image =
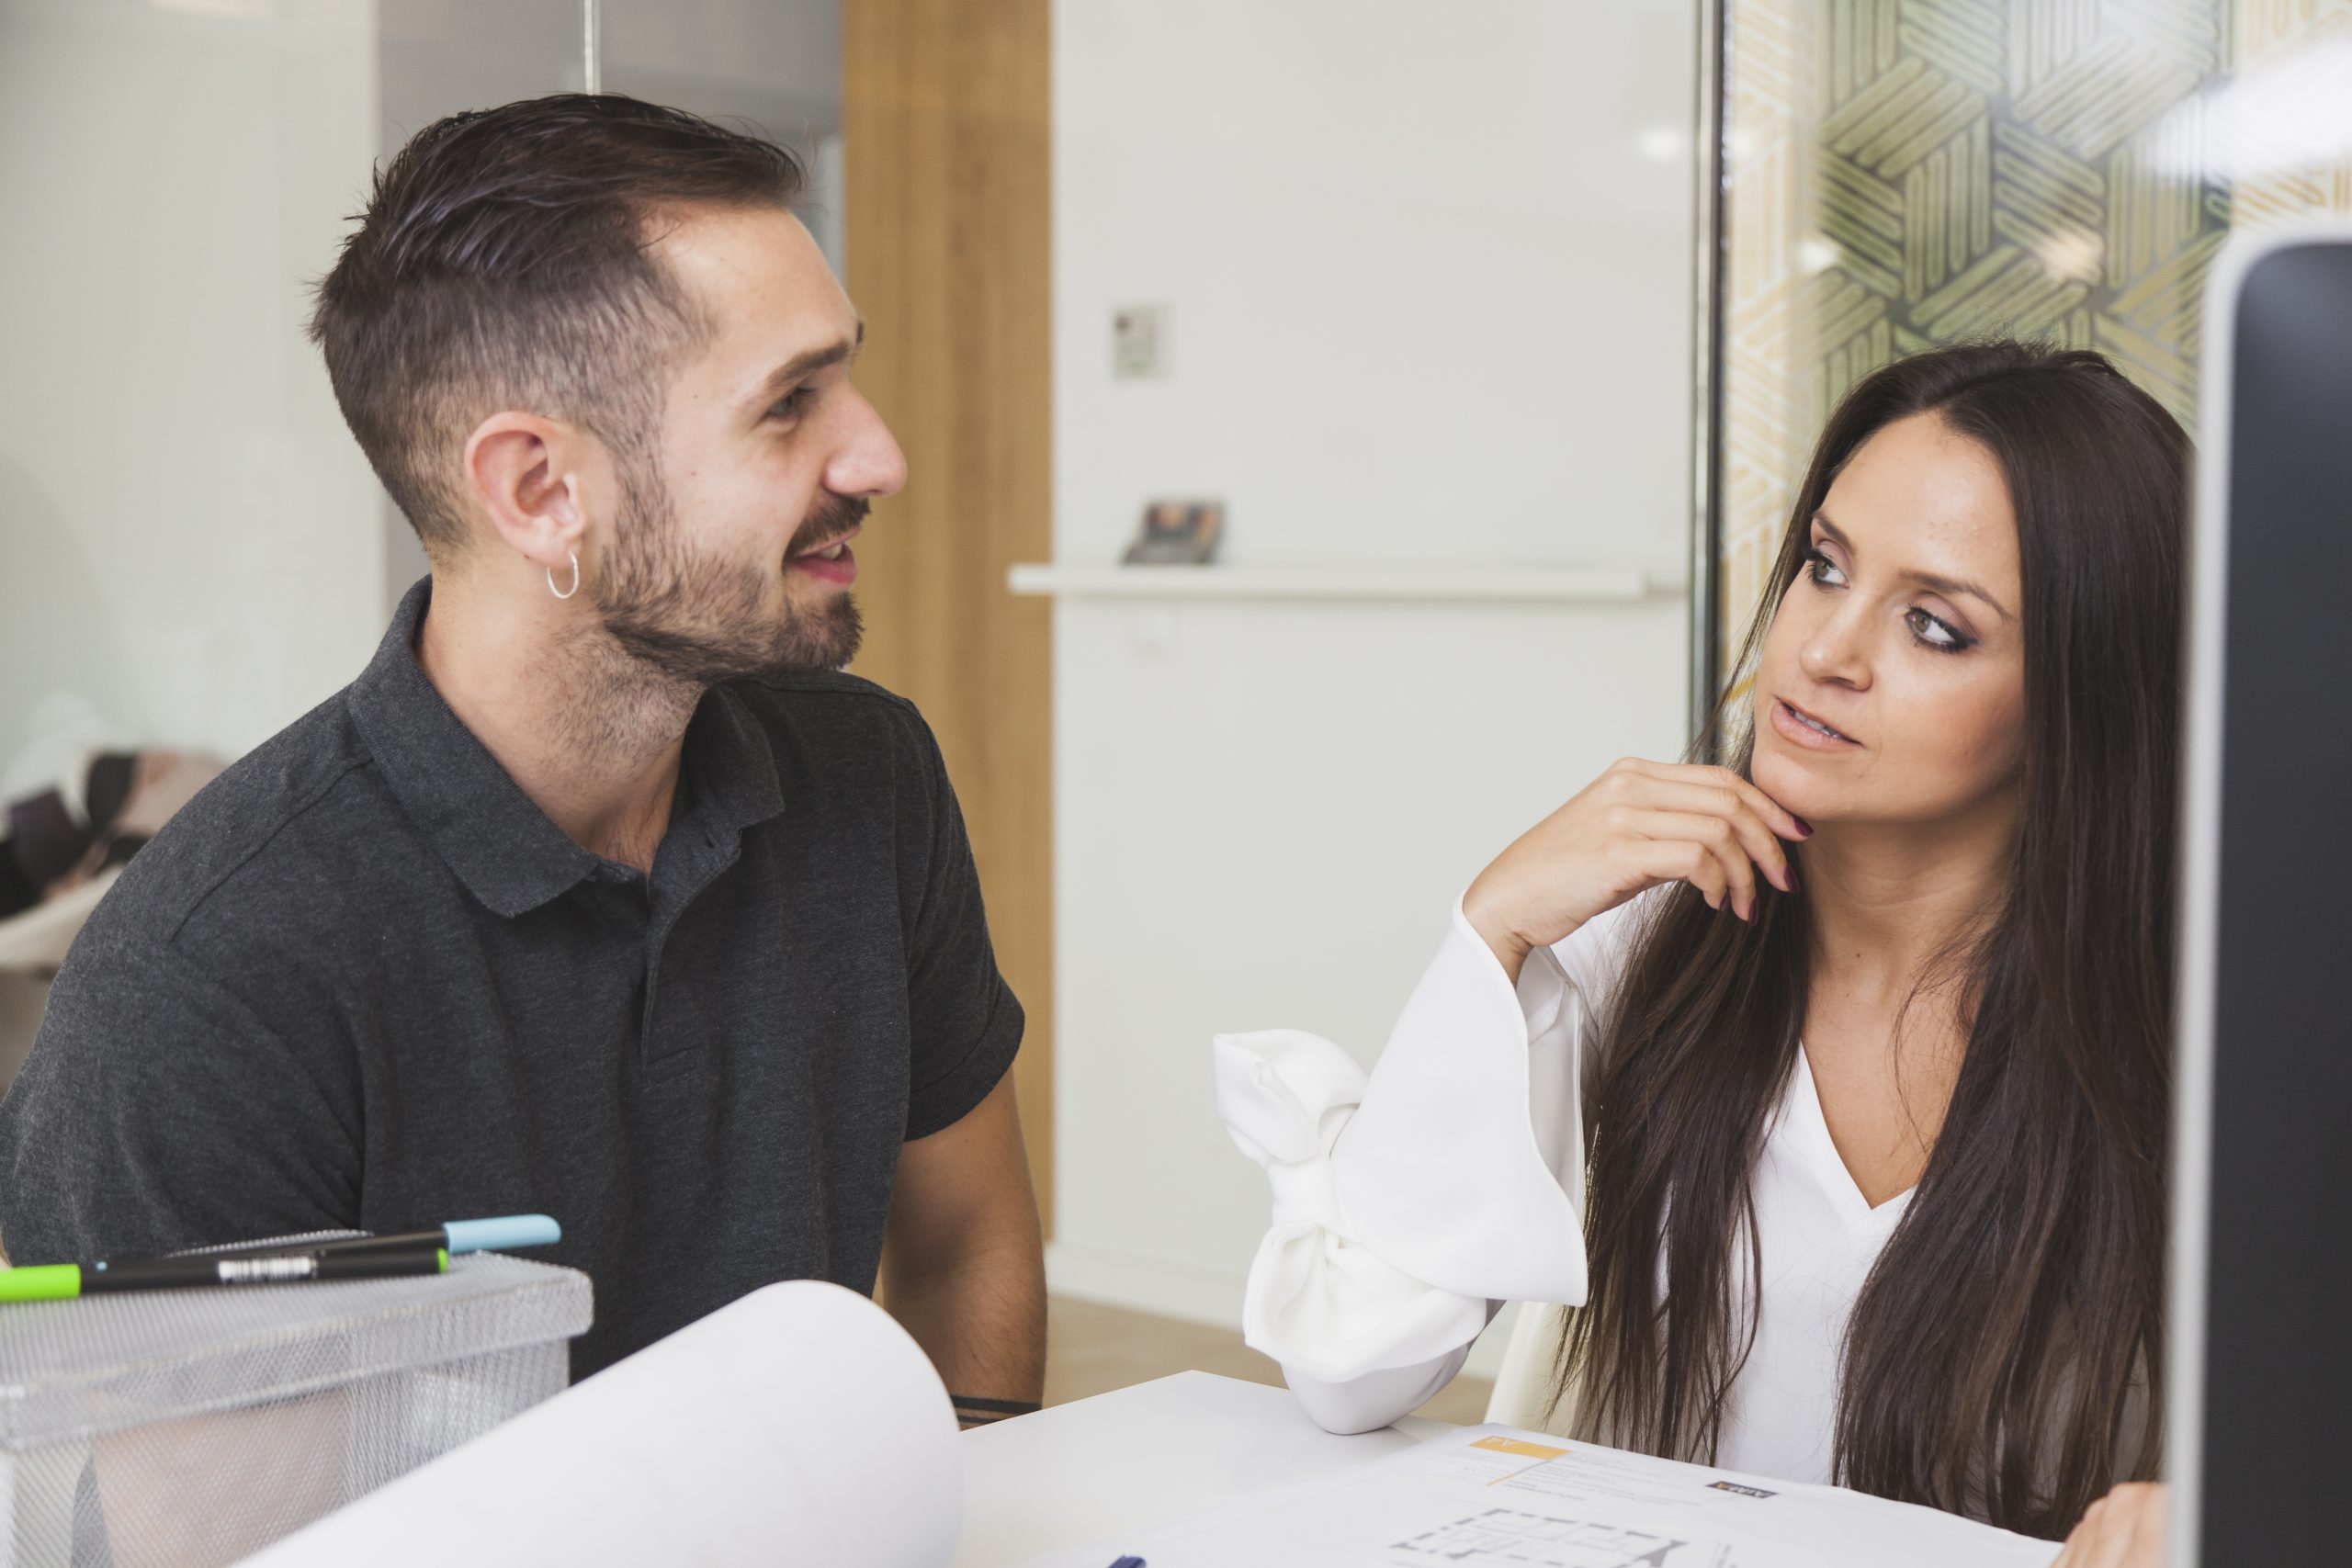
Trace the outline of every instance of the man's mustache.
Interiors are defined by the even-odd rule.
[[[870,503],[866,499],[829,496],[815,508],[797,531],[787,548],[787,556],[797,556],[813,549],[822,548],[862,525],[870,511]]]

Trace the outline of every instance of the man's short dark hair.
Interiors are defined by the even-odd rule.
[[[618,451],[642,456],[659,422],[665,373],[681,349],[706,339],[709,325],[650,249],[652,221],[672,209],[788,208],[806,186],[802,165],[782,147],[687,113],[620,96],[563,94],[450,116],[422,130],[376,176],[368,207],[319,288],[310,334],[320,345],[345,419],[384,485],[436,558],[461,544],[466,531],[458,454],[475,423],[502,408],[519,407],[584,426]]]

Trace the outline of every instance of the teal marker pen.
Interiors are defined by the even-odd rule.
[[[561,1227],[553,1218],[544,1214],[522,1214],[448,1223],[434,1229],[289,1244],[256,1242],[218,1251],[209,1256],[249,1256],[288,1251],[357,1254],[425,1247],[444,1247],[452,1256],[484,1250],[503,1250],[556,1244],[561,1240]]]

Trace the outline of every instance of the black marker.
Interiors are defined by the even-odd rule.
[[[247,1255],[200,1255],[0,1269],[0,1303],[60,1300],[108,1292],[287,1283],[439,1274],[447,1270],[447,1250],[435,1245],[353,1253],[317,1249]]]

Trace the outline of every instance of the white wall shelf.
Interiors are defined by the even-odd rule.
[[[1044,563],[1019,563],[1010,568],[1007,583],[1016,595],[1157,600],[1320,600],[1417,602],[1638,603],[1667,591],[1654,590],[1642,571],[1629,568],[1568,569],[1329,568],[1140,566],[1068,567]]]

